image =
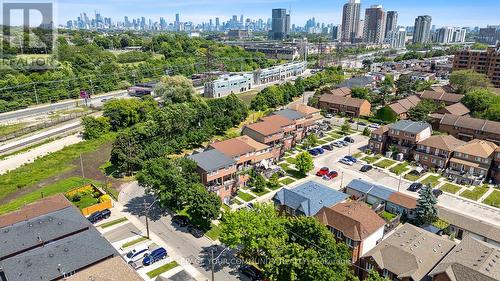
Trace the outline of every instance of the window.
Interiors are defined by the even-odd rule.
[[[334,230],[336,231],[336,237],[338,238],[342,238],[342,232],[338,230]]]
[[[353,240],[348,237],[346,237],[346,243],[349,247],[353,248],[354,246]]]
[[[389,273],[390,272],[386,269],[383,269],[382,276],[384,277],[388,277]]]
[[[372,264],[368,262],[367,261],[366,266],[367,271],[369,271],[373,269],[374,268]]]

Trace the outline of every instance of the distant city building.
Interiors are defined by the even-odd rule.
[[[434,41],[438,43],[446,44],[451,43],[461,43],[465,42],[466,31],[467,30],[463,28],[451,27],[443,27],[439,29],[437,29],[437,30],[434,37]]]
[[[341,36],[341,25],[334,25],[336,26],[332,26],[331,30],[332,38],[333,41],[337,41],[340,40]]]
[[[415,19],[414,32],[413,39],[413,43],[426,43],[430,42],[431,36],[430,38],[431,31],[430,33],[432,19],[431,16],[425,15],[423,16],[419,16]]]
[[[403,49],[405,48],[406,38],[406,31],[404,27],[399,27],[399,28],[389,33],[388,38],[390,42],[390,47],[394,49]]]
[[[250,37],[250,33],[248,30],[242,29],[231,29],[233,30],[229,30],[227,35],[228,39],[243,39],[248,38]]]
[[[498,59],[500,56],[500,42],[496,46],[492,46],[485,50],[464,50],[460,51],[455,55],[453,63],[453,70],[469,69],[481,73],[486,74],[490,79],[492,83],[495,87],[500,88],[500,60]]]
[[[398,16],[398,12],[396,11],[388,11],[386,15],[386,20],[385,33],[384,37],[387,38],[392,31],[396,31],[397,29]]]
[[[272,28],[269,34],[269,38],[272,40],[281,40],[285,39],[287,35],[290,30],[290,15],[288,14],[287,13],[286,9],[273,9],[272,12]]]
[[[489,27],[479,29],[479,34],[476,39],[479,42],[487,44],[496,44],[497,41],[500,41],[500,27],[491,26],[487,26]]]
[[[347,2],[343,7],[342,22],[342,32],[341,41],[346,42],[353,42],[357,36],[359,23],[360,19],[360,15],[361,5],[360,0],[349,0],[348,4]]]
[[[386,17],[385,13],[381,5],[372,5],[371,7],[366,9],[365,14],[364,28],[363,35],[363,41],[367,43],[375,43],[379,44],[383,43],[385,36],[385,31],[386,25],[385,21]]]

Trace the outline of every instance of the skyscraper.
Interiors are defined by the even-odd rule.
[[[331,31],[332,35],[332,39],[333,41],[337,41],[339,40],[341,35],[340,36],[341,30],[341,25],[333,25]]]
[[[425,43],[423,44],[430,42],[430,32],[432,19],[430,15],[426,15],[422,16],[418,16],[415,20],[414,31],[413,39],[413,43]]]
[[[272,12],[272,19],[271,30],[269,34],[270,39],[275,40],[282,40],[287,37],[286,36],[290,28],[290,16],[291,15],[287,14],[286,9],[273,9]]]
[[[398,13],[397,11],[388,11],[386,15],[386,22],[385,33],[384,37],[387,38],[390,33],[391,32],[396,30],[397,29]]]
[[[349,0],[348,4],[347,2],[343,7],[342,24],[342,32],[341,41],[346,42],[353,42],[357,36],[358,26],[359,26],[360,14],[361,5],[360,0]]]
[[[406,29],[403,27],[399,27],[392,31],[388,34],[388,39],[390,40],[390,44],[391,48],[396,49],[403,49],[405,48],[406,36]]]
[[[363,35],[363,41],[367,43],[375,43],[379,44],[383,43],[385,36],[385,26],[386,28],[385,19],[385,13],[381,5],[372,5],[371,7],[366,9],[365,13],[365,17]]]

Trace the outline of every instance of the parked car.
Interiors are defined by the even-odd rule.
[[[154,250],[149,254],[146,255],[143,260],[143,264],[144,266],[148,266],[162,259],[165,259],[167,256],[167,251],[162,247],[161,247]]]
[[[326,114],[325,117],[327,118],[331,118],[334,116],[331,114]]]
[[[343,145],[338,141],[336,141],[332,143],[333,146],[338,147],[342,147]]]
[[[323,176],[328,174],[329,172],[329,168],[327,167],[322,167],[321,169],[317,171],[316,175],[319,176]]]
[[[253,203],[250,202],[246,204],[246,207],[249,209],[253,209],[254,207]]]
[[[354,157],[349,155],[345,155],[347,156],[344,156],[344,158],[349,160],[350,161],[354,163],[357,163],[358,160]]]
[[[360,170],[362,172],[366,172],[370,171],[373,167],[370,165],[363,165]]]
[[[375,123],[374,123],[367,125],[371,128],[375,128],[374,129],[380,128],[380,125]]]
[[[349,146],[349,143],[345,141],[342,140],[338,142],[343,146]]]
[[[93,213],[88,217],[86,218],[93,224],[103,219],[106,219],[110,217],[111,213],[112,212],[108,209],[104,209],[106,210],[98,211]]]
[[[139,261],[149,254],[149,249],[147,245],[141,245],[143,246],[139,246],[132,250],[127,253],[124,258],[127,263],[130,264]]]
[[[344,141],[351,143],[354,143],[355,142],[353,138],[348,136],[344,138]]]
[[[443,192],[443,191],[439,189],[433,189],[432,191],[433,195],[437,198],[444,193]]]
[[[331,180],[338,176],[338,172],[333,170],[331,171],[327,174],[323,176],[323,179],[327,180]]]
[[[177,215],[176,215],[172,217],[172,223],[173,223],[181,227],[184,227],[188,225],[189,223],[189,218],[185,216]]]
[[[345,158],[341,158],[343,159],[339,160],[339,162],[350,166],[354,165],[354,162],[351,161]]]
[[[315,149],[319,154],[323,154],[325,152],[323,148],[317,147],[319,148],[315,148]]]
[[[350,123],[356,123],[354,119],[353,120],[352,118],[347,121]]]
[[[357,124],[361,126],[366,126],[368,125],[364,122],[358,122]]]
[[[412,183],[409,187],[408,190],[414,192],[415,192],[422,188],[423,186],[423,184],[422,183],[414,182],[416,183]]]
[[[324,145],[321,147],[322,149],[330,151],[333,150],[333,145],[329,144],[325,144],[327,145]]]
[[[189,233],[190,233],[196,238],[200,238],[204,236],[204,232],[201,230],[193,226],[189,226],[188,229]]]
[[[258,281],[262,280],[262,272],[258,269],[255,267],[251,265],[242,265],[239,270],[241,271],[241,273],[248,277],[250,280],[254,281]]]
[[[316,156],[320,154],[319,153],[316,149],[310,149],[309,151],[308,149],[308,153],[312,155],[312,156]]]

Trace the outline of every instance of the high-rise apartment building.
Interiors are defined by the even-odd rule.
[[[466,30],[467,29],[455,27],[443,27],[438,29],[437,29],[435,34],[434,41],[438,43],[446,44],[451,43],[461,43],[465,42]]]
[[[431,36],[430,38],[431,31],[430,33],[432,19],[430,15],[426,15],[422,16],[418,16],[415,20],[414,31],[413,39],[413,43],[426,43],[430,42]]]
[[[404,27],[400,27],[390,32],[387,37],[390,43],[391,48],[396,49],[403,49],[405,48],[406,36],[406,30]]]
[[[468,69],[481,73],[486,74],[490,79],[492,83],[495,87],[500,88],[500,43],[496,43],[498,45],[489,47],[487,50],[464,50],[460,51],[455,55],[453,63],[453,70],[457,70]]]
[[[395,31],[397,30],[398,14],[398,12],[396,11],[388,11],[386,14],[386,22],[385,33],[384,37],[387,38],[390,33],[390,32]]]
[[[361,3],[360,0],[348,0],[350,1],[343,6],[341,41],[346,42],[354,42],[358,34],[358,30],[360,18]]]
[[[385,34],[386,22],[385,24],[386,17],[385,13],[381,5],[372,5],[371,7],[366,9],[365,13],[365,17],[363,33],[363,41],[367,43],[375,43],[379,44],[383,43],[385,38]]]
[[[272,12],[272,17],[271,30],[269,33],[269,38],[272,40],[283,40],[287,35],[290,30],[290,15],[288,14],[287,13],[286,9],[273,9]]]
[[[332,39],[333,41],[337,41],[340,40],[341,36],[341,25],[333,25],[331,31],[332,35]]]

